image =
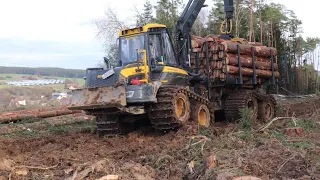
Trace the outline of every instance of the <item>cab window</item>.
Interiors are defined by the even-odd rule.
[[[168,34],[165,30],[162,34],[164,42],[165,59],[165,64],[175,65],[177,64],[176,61],[175,53],[171,42]]]
[[[150,34],[149,37],[148,48],[149,46],[149,58],[151,59],[151,63],[154,64],[156,64],[160,62],[163,62],[163,56],[164,54],[162,50],[162,44],[163,44],[161,40],[161,35],[159,34]]]
[[[151,59],[151,63],[153,64],[157,64],[160,62],[161,62],[165,65],[176,65],[176,60],[173,48],[169,37],[167,33],[162,33],[160,34],[150,34],[149,37],[149,43],[148,41],[149,47],[149,58]]]
[[[120,38],[120,45],[121,49],[120,54],[121,65],[124,66],[133,62],[135,62],[142,59],[142,56],[137,53],[138,50],[142,50],[145,49],[144,46],[144,35],[142,34],[140,35],[135,35],[131,36],[123,37]]]

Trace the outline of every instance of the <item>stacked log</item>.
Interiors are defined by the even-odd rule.
[[[10,113],[0,114],[0,123],[7,122],[11,122],[20,120],[24,119],[35,118],[43,118],[59,116],[64,115],[79,113],[83,112],[78,110],[76,111],[72,111],[68,109],[62,109],[54,110],[50,109],[47,111],[28,111],[16,112]]]
[[[256,74],[257,82],[262,82],[273,77],[278,78],[280,75],[278,71],[278,66],[276,60],[276,56],[277,52],[275,48],[263,46],[261,43],[250,43],[243,41],[239,41],[225,40],[215,37],[210,37],[204,38],[196,36],[192,36],[192,54],[190,64],[192,69],[194,73],[199,73],[209,75],[211,80],[213,81],[217,79],[221,81],[225,81],[228,73],[229,77],[235,78],[239,77],[240,73],[239,63],[240,61],[241,73],[244,81],[249,80]],[[207,50],[206,45],[208,45],[208,56],[207,54]],[[238,47],[239,51],[240,57],[238,57]],[[198,62],[196,62],[198,56],[199,58]],[[197,70],[197,63],[199,67]],[[272,58],[273,56],[273,64],[272,62]],[[272,74],[272,70],[274,71]]]

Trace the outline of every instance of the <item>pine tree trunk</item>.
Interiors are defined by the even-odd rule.
[[[250,31],[249,38],[249,42],[255,42],[254,26],[253,17],[253,16],[254,0],[251,0],[250,13]]]
[[[262,12],[261,14],[261,8],[259,12],[260,24],[260,42],[263,43],[262,36],[263,36],[262,33],[262,28],[263,30],[262,25],[262,16],[261,18],[262,14],[261,16]]]
[[[240,11],[239,13],[240,9],[239,10],[240,6],[240,0],[236,0],[236,18],[235,16],[236,23],[235,21],[236,25],[236,35],[238,38],[240,33],[239,32],[239,23],[240,25],[239,21]]]
[[[273,25],[271,20],[271,32],[270,30],[271,34],[271,47],[273,47]]]

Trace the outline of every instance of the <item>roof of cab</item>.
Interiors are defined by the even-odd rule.
[[[130,35],[137,34],[145,32],[149,32],[147,31],[151,28],[166,28],[166,26],[162,24],[146,24],[146,25],[139,27],[132,28],[128,29],[128,28],[126,29],[122,29],[119,34],[119,36],[125,36]],[[125,34],[122,32],[126,31],[126,33]]]

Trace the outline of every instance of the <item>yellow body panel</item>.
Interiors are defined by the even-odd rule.
[[[162,72],[172,73],[176,73],[181,74],[188,75],[188,74],[185,70],[178,68],[167,66],[165,66]]]
[[[136,65],[135,67],[131,67],[125,68],[121,70],[120,74],[126,78],[128,78],[130,76],[144,74],[148,74],[149,70],[149,67],[147,66],[139,66],[139,68],[141,71],[142,72],[137,72],[138,68]],[[179,74],[188,75],[188,74],[185,70],[178,68],[167,66],[165,66],[162,72],[165,73],[175,73]],[[140,80],[142,82],[147,82],[148,78],[146,75],[145,78]],[[163,80],[162,82],[164,83],[168,81],[169,80]]]
[[[125,36],[126,36],[142,33],[149,32],[147,31],[151,28],[166,28],[166,26],[162,24],[147,24],[143,26],[130,29],[122,29],[119,34],[120,37]],[[123,32],[127,31],[126,32],[126,33]]]
[[[134,75],[144,74],[144,72],[145,68],[142,66],[139,67],[139,68],[141,71],[142,72],[138,72],[135,70],[139,69],[136,67],[125,68],[121,70],[120,74],[124,76],[125,78],[129,78],[127,77]],[[147,67],[147,71],[149,71],[148,69]]]

